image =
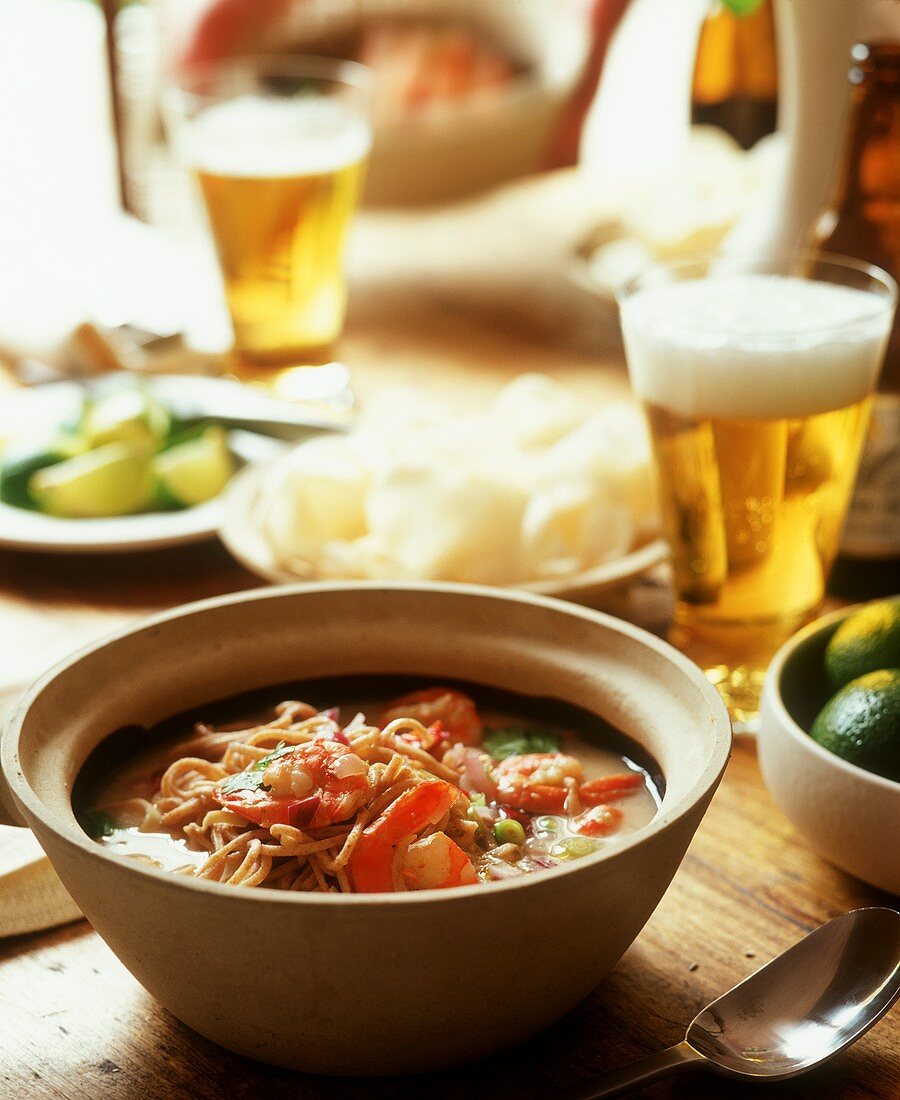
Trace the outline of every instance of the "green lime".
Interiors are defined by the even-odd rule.
[[[197,439],[212,425],[208,423],[202,423],[185,424],[173,418],[168,435],[160,447],[160,451],[165,451]]]
[[[112,443],[40,470],[33,474],[28,483],[28,492],[43,510],[54,515],[71,518],[91,518],[129,514],[146,508],[151,502],[153,485],[146,456],[140,451],[120,443]]]
[[[234,462],[228,447],[225,431],[220,427],[213,426],[205,429],[198,438],[177,445],[155,456],[152,461],[152,469],[159,483],[159,499],[164,503],[171,499],[181,506],[193,506],[204,502],[220,494],[234,473]]]
[[[879,669],[900,668],[900,598],[870,603],[848,617],[838,628],[828,643],[825,653],[825,670],[832,687],[837,689],[864,674]]]
[[[38,505],[28,491],[28,485],[31,477],[38,471],[63,461],[70,456],[63,447],[53,443],[45,443],[39,446],[23,445],[9,447],[4,453],[0,465],[0,501],[20,508],[35,509]]]
[[[850,763],[895,781],[900,781],[900,668],[889,668],[870,672],[853,680],[834,695],[815,719],[810,735],[822,746]]]
[[[171,418],[165,407],[142,389],[130,387],[112,392],[101,397],[87,408],[82,423],[82,432],[89,446],[93,448],[112,443],[123,443],[153,451],[157,450],[169,432]]]

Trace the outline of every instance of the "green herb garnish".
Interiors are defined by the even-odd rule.
[[[263,774],[270,763],[294,750],[298,746],[281,743],[271,752],[244,771],[231,776],[222,783],[221,790],[223,794],[231,794],[240,791],[270,790],[269,786],[263,782]]]
[[[533,753],[544,753],[560,751],[561,740],[558,735],[534,728],[520,727],[506,727],[491,730],[484,739],[483,748],[496,760],[503,760],[511,756]]]

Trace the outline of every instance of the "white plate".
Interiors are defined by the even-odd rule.
[[[172,547],[204,540],[215,536],[223,518],[222,497],[179,511],[144,513],[118,517],[87,519],[64,519],[0,503],[0,548],[56,553],[120,553]],[[5,425],[14,425],[19,435],[25,425],[34,425],[35,436],[46,434],[46,426],[64,419],[73,406],[73,394],[77,394],[78,386],[59,384],[26,390],[3,391],[0,413],[0,436]],[[273,457],[284,447],[277,441],[245,431],[233,431],[228,434],[230,449],[244,462],[253,462]]]
[[[219,534],[227,549],[241,564],[261,578],[277,584],[314,579],[288,570],[276,560],[271,547],[263,535],[257,513],[261,486],[269,468],[268,462],[243,469],[234,477],[224,495],[224,518]],[[563,577],[539,580],[509,586],[545,595],[576,600],[589,600],[601,593],[621,586],[665,560],[668,555],[668,545],[661,539],[656,539],[622,556],[583,571]]]

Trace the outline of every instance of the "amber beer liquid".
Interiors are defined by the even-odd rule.
[[[701,29],[692,86],[692,123],[716,126],[726,131],[746,150],[776,128],[778,82],[775,28],[772,0],[765,0],[753,14],[739,16],[721,4],[712,7]]]
[[[221,267],[238,357],[246,364],[269,367],[327,362],[343,326],[347,295],[344,271],[344,252],[349,225],[358,202],[371,136],[366,118],[342,102],[313,96],[280,100],[248,95],[210,106],[193,121],[186,152],[202,192]]]
[[[818,607],[837,547],[868,418],[869,400],[890,324],[892,301],[865,290],[788,276],[736,274],[672,282],[639,290],[621,304],[631,383],[644,402],[652,436],[665,529],[672,548],[677,602],[671,640],[702,666],[720,688],[738,725],[753,722],[767,662],[777,647]]]

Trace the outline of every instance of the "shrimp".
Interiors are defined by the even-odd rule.
[[[588,781],[581,785],[579,792],[582,801],[585,805],[592,806],[620,800],[636,792],[644,787],[644,776],[637,772],[626,772],[626,773],[610,775]]]
[[[589,836],[599,836],[606,835],[617,828],[623,817],[622,811],[615,807],[602,804],[598,804],[578,815],[574,819],[574,826],[578,833]]]
[[[427,728],[438,722],[450,741],[473,746],[481,743],[483,724],[477,712],[474,701],[466,695],[453,689],[438,686],[408,694],[390,702],[381,716],[380,724],[382,728],[398,718],[415,719]]]
[[[366,763],[348,747],[336,741],[318,739],[301,745],[284,747],[268,755],[245,771],[227,779],[216,788],[214,796],[222,806],[267,829],[276,824],[288,824],[297,827],[321,827],[348,820],[355,814],[365,799],[368,783]]]
[[[392,871],[395,852],[400,845],[413,839],[417,833],[441,820],[460,796],[460,791],[442,780],[431,780],[419,784],[405,791],[377,818],[362,831],[348,863],[348,869],[354,890],[358,892],[393,892],[395,888]],[[473,883],[478,880],[474,867],[459,847],[441,832],[412,845],[404,860],[402,872],[405,881],[413,888],[439,888]]]
[[[478,883],[478,877],[472,862],[462,849],[443,832],[438,832],[411,844],[403,855],[402,866],[403,879],[409,889],[445,888]]]
[[[578,784],[583,778],[583,767],[577,759],[565,753],[554,752],[550,753],[533,753],[508,757],[495,767],[494,777],[497,785],[497,797],[500,802],[518,809],[538,813],[557,813],[564,810],[570,786],[570,780]]]

